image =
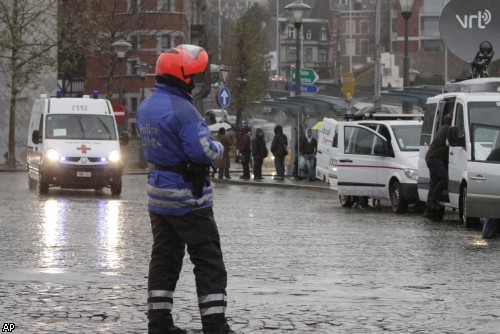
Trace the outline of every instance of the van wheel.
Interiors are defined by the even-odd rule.
[[[407,211],[408,205],[408,204],[404,198],[403,195],[401,186],[399,182],[395,181],[390,186],[390,191],[391,207],[393,211],[397,213],[401,213]]]
[[[47,183],[41,175],[40,174],[40,178],[38,182],[38,186],[39,194],[45,195],[43,194],[48,194],[49,188],[49,186],[48,181]]]
[[[341,204],[342,207],[348,207],[348,208],[352,207],[354,203],[353,198],[352,196],[345,196],[341,195],[340,197],[339,195],[339,200]]]
[[[111,192],[112,196],[118,196],[121,194],[122,188],[122,184],[121,177],[120,179],[112,182],[111,185]]]
[[[468,228],[472,228],[480,226],[480,218],[478,217],[468,217],[466,207],[467,209],[467,186],[465,185],[462,189],[460,194],[459,205],[459,216],[463,223],[464,227]]]
[[[28,174],[28,182],[29,190],[34,191],[32,190],[36,190],[37,186],[37,182],[34,178],[33,180]]]

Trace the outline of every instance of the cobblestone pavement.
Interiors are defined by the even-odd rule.
[[[259,186],[233,180],[215,183],[215,213],[229,277],[227,316],[232,327],[246,333],[500,333],[500,298],[498,278],[500,273],[500,239],[482,240],[479,231],[463,229],[456,220],[456,213],[448,212],[444,223],[432,223],[420,217],[421,213],[393,214],[388,207],[343,209],[339,205],[334,192],[321,185],[319,189],[310,189],[303,183],[268,181],[268,186]],[[0,248],[0,316],[2,323],[15,323],[15,333],[146,333],[145,313],[147,270],[151,241],[144,191],[145,175],[127,175],[124,179],[124,191],[120,199],[112,198],[106,190],[102,193],[52,190],[47,197],[28,192],[25,173],[0,173],[0,186],[5,192],[0,198],[0,226],[2,233]],[[187,257],[175,296],[174,314],[177,325],[199,333],[201,326],[197,307],[192,266]]]

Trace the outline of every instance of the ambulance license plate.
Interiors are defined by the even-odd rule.
[[[91,172],[83,171],[77,171],[77,177],[91,177]]]

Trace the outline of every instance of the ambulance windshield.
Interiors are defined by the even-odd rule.
[[[76,115],[66,114],[49,114],[46,118],[46,139],[69,139],[92,140],[116,140],[117,138],[113,116],[103,115],[84,115],[80,114]]]

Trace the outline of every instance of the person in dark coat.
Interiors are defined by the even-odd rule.
[[[437,222],[439,219],[437,212],[439,208],[438,202],[443,192],[447,187],[448,179],[448,168],[449,148],[446,143],[449,128],[453,117],[448,113],[443,116],[443,121],[432,142],[425,157],[426,163],[429,170],[430,176],[429,188],[424,216],[424,217]]]
[[[283,134],[283,129],[281,125],[276,125],[274,129],[275,136],[274,137],[271,146],[271,151],[275,158],[274,160],[276,172],[275,180],[284,180],[285,167],[284,162],[286,155],[288,155],[288,140],[285,134]]]
[[[256,131],[255,136],[252,140],[252,155],[254,162],[253,166],[254,180],[263,180],[262,173],[262,169],[263,161],[268,155],[268,149],[267,149],[263,130],[259,128]]]
[[[243,175],[239,179],[250,179],[250,170],[251,146],[250,130],[248,127],[244,127],[241,131],[241,136],[238,147],[240,155],[240,161],[242,165],[243,169]]]
[[[227,179],[231,179],[229,172],[230,165],[229,150],[230,152],[231,141],[227,135],[225,130],[222,126],[218,132],[216,138],[224,147],[224,153],[222,159],[218,160],[214,163],[214,167],[218,169],[219,173],[218,178],[222,180],[223,176]]]
[[[315,181],[315,163],[317,147],[317,141],[312,135],[312,129],[308,128],[305,133],[305,136],[301,138],[300,150],[300,154],[304,157],[305,165],[307,169],[307,176],[309,181]]]

